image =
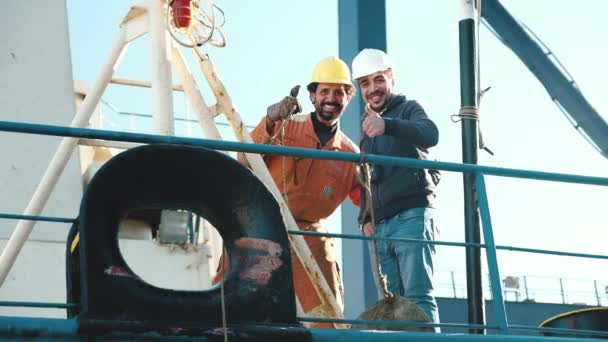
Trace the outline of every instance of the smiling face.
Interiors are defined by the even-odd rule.
[[[358,84],[359,84],[364,101],[369,104],[372,109],[377,110],[382,108],[388,101],[393,92],[394,86],[394,80],[390,69],[383,71],[379,71],[369,75],[357,79]]]
[[[349,101],[351,96],[348,95],[348,86],[341,84],[323,83],[319,83],[315,91],[311,93],[311,100],[314,104],[316,115],[321,122],[329,126],[335,124],[345,109]]]

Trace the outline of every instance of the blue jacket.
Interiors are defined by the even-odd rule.
[[[404,95],[394,95],[387,105],[382,117],[385,121],[385,131],[383,135],[372,138],[362,133],[360,144],[361,152],[368,154],[384,155],[422,159],[429,159],[428,148],[437,145],[439,135],[437,127],[429,118],[419,103],[413,100],[407,100]],[[376,223],[393,216],[406,209],[425,207],[434,207],[435,189],[435,182],[428,170],[382,165],[372,165],[371,189],[373,205]],[[359,219],[362,224],[369,221],[370,217],[363,217],[363,210],[366,204],[365,192],[361,197],[362,201]],[[365,118],[364,112],[361,120]]]

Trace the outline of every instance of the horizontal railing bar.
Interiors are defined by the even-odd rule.
[[[379,237],[360,235],[345,234],[335,233],[326,233],[306,231],[288,230],[288,234],[298,235],[317,236],[330,237],[351,239],[366,240],[386,241],[409,242],[413,242],[425,244],[438,245],[452,246],[469,247],[480,247],[484,248],[485,244],[475,243],[458,242],[436,241],[425,240],[410,238]]]
[[[0,307],[21,307],[44,308],[60,308],[58,309],[74,308],[79,306],[78,304],[68,303],[62,303],[40,302],[34,302],[12,301],[0,301]]]
[[[477,247],[486,248],[485,244],[470,243],[462,242],[434,241],[405,238],[394,238],[388,237],[384,238],[380,238],[362,235],[331,233],[311,232],[307,231],[289,230],[288,233],[298,235],[318,236],[339,238],[367,240],[413,242],[436,245],[463,247]],[[497,245],[496,248],[502,250],[540,254],[546,254],[564,256],[568,256],[598,259],[608,259],[608,255],[588,254],[584,253],[568,252],[518,247]],[[76,219],[74,218],[58,217],[11,214],[0,213],[0,219],[7,219],[26,220],[65,223],[74,223]]]
[[[181,137],[92,129],[4,121],[0,121],[0,131],[15,132],[80,138],[99,139],[156,144],[160,143],[196,146],[219,150],[290,156],[329,160],[356,162],[366,162],[374,164],[403,166],[413,168],[432,168],[447,171],[475,173],[479,172],[489,175],[561,182],[608,186],[608,178],[599,177],[504,168],[469,164],[464,164],[398,157],[327,151],[313,149],[255,144],[217,140]]]
[[[357,324],[388,326],[423,327],[466,328],[475,328],[498,329],[498,326],[492,325],[467,324],[453,323],[435,323],[381,320],[336,319],[305,317],[298,317],[297,319],[303,322],[332,323]],[[511,329],[540,331],[542,332],[565,333],[571,333],[579,335],[586,334],[604,336],[608,336],[608,332],[589,330],[540,327],[520,325],[509,325]],[[62,309],[78,307],[78,304],[66,303],[34,302],[0,301],[0,307],[20,307],[43,308],[55,308]]]
[[[15,317],[6,317],[0,316],[0,336],[21,338],[34,336],[39,339],[50,338],[60,339],[64,338],[77,338],[84,333],[92,333],[96,331],[113,330],[117,332],[122,339],[131,338],[145,337],[145,329],[156,329],[176,326],[167,324],[159,324],[155,325],[144,322],[110,321],[77,319],[41,318]],[[565,337],[541,336],[485,335],[463,334],[432,334],[420,332],[410,332],[388,331],[383,332],[346,329],[305,329],[292,327],[288,328],[311,333],[313,341],[350,341],[355,340],[360,342],[373,341],[402,341],[406,340],[435,341],[494,341],[498,342],[519,341],[594,341],[593,339]],[[268,331],[270,337],[284,336],[285,325],[277,327],[256,325],[251,327],[244,325],[238,326],[228,325],[231,330],[246,332],[248,328],[257,332]],[[199,336],[187,336],[177,335],[173,338],[188,341],[202,338]],[[463,328],[485,327],[487,329],[495,329],[498,327],[481,325],[463,325]],[[578,333],[577,329],[568,332]],[[177,325],[181,327],[190,325]],[[278,336],[277,333],[284,333]]]
[[[302,322],[321,323],[357,324],[373,325],[392,326],[419,327],[431,327],[454,328],[463,328],[470,329],[468,328],[486,329],[497,330],[499,327],[495,325],[490,325],[455,323],[433,323],[409,321],[383,320],[369,320],[347,319],[318,318],[316,317],[297,317],[298,320]]]
[[[540,254],[545,254],[563,256],[579,257],[583,258],[604,259],[608,259],[608,255],[590,254],[584,253],[570,252],[566,252],[553,250],[549,250],[529,248],[508,246],[501,246],[497,245],[496,247],[497,249],[510,251]]]
[[[312,333],[312,341],[319,342],[333,341],[340,342],[346,341],[369,342],[397,342],[410,341],[433,342],[473,342],[477,341],[492,342],[594,342],[595,340],[591,338],[571,337],[537,336],[530,335],[526,336],[518,336],[502,334],[465,334],[461,333],[451,334],[437,334],[422,332],[406,331],[408,332],[388,331],[356,330],[350,329],[314,329],[309,329]]]
[[[0,219],[14,219],[18,220],[39,221],[53,222],[66,223],[74,223],[75,219],[62,217],[37,216],[33,215],[11,214],[0,213]]]
[[[557,333],[564,333],[580,335],[591,335],[604,336],[608,336],[608,331],[603,331],[580,329],[554,328],[519,325],[509,325],[510,328],[516,330],[528,330],[544,332]]]
[[[409,238],[375,237],[362,235],[358,235],[334,233],[326,233],[306,231],[288,230],[288,233],[296,235],[318,236],[365,240],[390,241],[412,242],[435,245],[470,247],[477,247],[486,248],[486,244],[476,243],[457,242],[437,241],[424,240]],[[510,251],[543,254],[552,254],[562,256],[568,256],[598,259],[608,259],[608,255],[589,254],[572,252],[567,252],[519,247],[496,245],[496,249]]]

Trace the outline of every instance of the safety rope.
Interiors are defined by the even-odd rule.
[[[285,127],[286,123],[290,120],[295,113],[291,112],[287,117],[281,119],[281,123],[279,128],[275,134],[269,138],[267,143],[272,145],[277,138],[279,138],[278,143],[279,146],[284,146]],[[282,158],[282,190],[282,195],[284,199],[288,207],[289,205],[289,201],[287,193],[287,186],[286,163],[286,158],[288,157],[283,155]],[[294,173],[297,166],[294,162]]]
[[[465,119],[475,120],[479,122],[480,121],[479,108],[472,106],[464,106],[459,109],[459,114],[450,115],[452,122],[456,123],[461,121]],[[493,156],[494,155],[493,151],[486,146],[483,139],[483,135],[479,123],[478,124],[478,136],[479,148],[484,150]]]
[[[224,342],[228,342],[227,322],[226,315],[225,297],[224,286],[224,282],[222,278],[220,285],[221,297],[221,301],[222,321],[223,332],[224,338]]]
[[[452,122],[458,122],[462,120],[463,119],[470,119],[479,121],[479,111],[477,107],[471,106],[464,106],[459,109],[459,113],[451,116]]]
[[[375,231],[375,215],[373,207],[371,188],[371,177],[369,164],[364,162],[359,162],[357,165],[357,170],[356,174],[359,182],[365,191],[366,201],[362,217],[367,217],[369,214],[370,222]],[[372,247],[375,258],[375,265],[378,276],[379,286],[382,290],[385,298],[393,298],[394,294],[388,290],[388,283],[386,275],[383,273],[380,265],[376,239],[372,239]],[[363,161],[363,155],[361,159]]]
[[[476,27],[475,46],[476,52],[475,57],[476,79],[477,104],[479,107],[482,95],[479,90],[481,87],[481,70],[480,63],[481,65],[480,52],[480,45],[479,41],[480,37],[481,13],[481,0],[476,0],[477,11],[476,14]]]
[[[287,190],[287,185],[286,164],[286,160],[287,156],[283,155],[282,158],[282,173],[283,193],[283,197],[288,208],[289,208],[289,202]],[[281,124],[281,126],[279,130],[280,134],[280,140],[279,144],[280,146],[284,146],[285,123],[287,122],[287,119],[284,119]],[[294,162],[294,168],[297,166]],[[288,119],[292,116],[290,115],[289,114]]]
[[[285,125],[288,120],[294,115],[290,113],[287,117],[281,120],[281,124],[279,128],[275,134],[269,138],[267,144],[272,145],[278,137],[278,146],[284,146]],[[286,160],[287,156],[282,155],[282,195],[288,207],[289,204],[288,202],[287,187],[286,164]]]
[[[296,108],[290,108],[289,107],[290,111],[287,116],[281,119],[281,123],[279,128],[275,134],[270,138],[267,144],[273,144],[277,137],[279,137],[279,145],[284,147],[285,125],[297,112],[301,112],[301,106],[297,104]],[[284,199],[288,207],[289,205],[288,201],[287,188],[286,163],[287,156],[282,156],[282,174],[283,190],[282,195]],[[301,85],[295,85],[290,91],[290,96],[296,99]],[[297,164],[298,158],[294,158],[294,182],[297,186]],[[278,104],[272,105],[280,107],[281,101]]]

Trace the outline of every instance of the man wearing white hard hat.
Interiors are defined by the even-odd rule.
[[[429,148],[437,144],[439,135],[437,127],[429,118],[419,103],[394,92],[395,84],[390,58],[382,51],[374,49],[364,49],[354,59],[352,65],[353,78],[358,84],[366,106],[362,118],[362,129],[360,147],[362,153],[424,159],[429,159]],[[363,195],[359,220],[365,234],[378,237],[409,238],[424,240],[433,240],[438,230],[433,216],[436,184],[439,179],[438,171],[382,165],[373,165],[370,173],[371,205],[365,210],[368,199]],[[432,285],[434,245],[421,243],[408,243],[378,240],[377,249],[381,270],[387,276],[388,289],[396,295],[402,296],[418,305],[433,322],[440,322]],[[371,222],[372,215],[375,222]]]

